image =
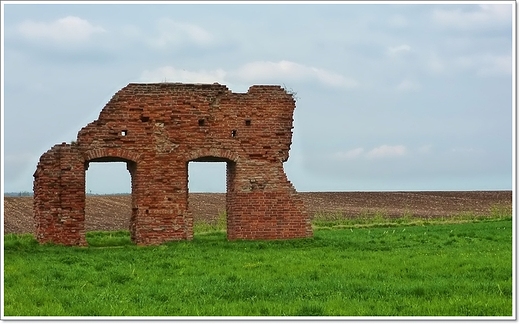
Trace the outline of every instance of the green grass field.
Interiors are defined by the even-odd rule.
[[[100,232],[88,233],[89,248],[38,245],[31,235],[5,235],[4,240],[4,316],[243,316],[512,316],[512,222],[510,218],[451,224],[408,225],[398,224],[357,227],[328,227],[323,225],[314,231],[314,238],[283,241],[227,241],[223,231],[196,233],[193,241],[173,242],[159,246],[139,247],[132,245],[127,232]]]

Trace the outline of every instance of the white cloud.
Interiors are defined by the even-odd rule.
[[[357,80],[345,77],[339,74],[318,68],[304,65],[289,61],[284,60],[279,62],[261,61],[253,62],[246,64],[234,72],[234,76],[245,81],[258,82],[272,81],[289,80],[316,80],[326,85],[335,87],[346,88],[356,87],[358,84]]]
[[[484,64],[478,68],[477,74],[483,76],[509,75],[512,73],[512,57],[509,55],[504,55],[500,56],[484,56],[482,59]]]
[[[426,65],[427,70],[432,73],[434,74],[438,74],[443,73],[446,69],[446,64],[439,58],[437,54],[433,53],[434,54],[431,54],[427,60]]]
[[[482,153],[485,152],[481,149],[476,149],[472,147],[456,147],[451,149],[451,152],[455,153],[468,154],[472,154]]]
[[[221,83],[225,83],[226,72],[224,70],[220,69],[208,71],[204,70],[194,71],[188,71],[184,69],[179,69],[169,66],[165,66],[152,70],[145,70],[141,76],[141,81],[146,82],[173,82],[196,83],[212,83],[216,82]]]
[[[421,87],[419,83],[412,81],[408,79],[405,79],[396,86],[396,90],[402,92],[412,91],[416,91],[420,89]]]
[[[261,79],[282,77],[285,75],[290,75],[295,78],[303,78],[308,71],[302,65],[288,61],[273,62],[257,61],[256,62],[248,63],[241,67],[237,72],[240,77],[244,79],[250,79],[261,78]]]
[[[456,58],[455,58],[453,62],[456,67],[464,69],[468,69],[473,67],[476,65],[475,58],[474,56],[460,56]]]
[[[476,74],[480,76],[490,76],[511,75],[512,71],[512,59],[511,55],[493,55],[487,54],[485,55],[481,55],[461,56],[455,59],[453,65],[459,68],[466,69],[472,69],[476,70]]]
[[[159,31],[159,35],[149,41],[152,46],[157,47],[165,47],[171,45],[178,45],[188,43],[192,43],[204,46],[211,45],[214,41],[214,39],[210,32],[197,25],[174,21],[170,19],[160,19],[157,25]]]
[[[363,148],[357,148],[344,152],[340,151],[333,154],[333,158],[336,160],[343,161],[351,160],[360,158],[371,159],[383,158],[394,157],[402,156],[406,154],[407,150],[405,146],[401,145],[392,146],[386,145],[382,145],[371,150],[366,153]]]
[[[321,69],[307,66],[288,61],[272,62],[257,62],[259,61],[246,64],[234,70],[226,71],[222,69],[218,69],[209,71],[204,70],[194,71],[190,71],[169,66],[160,67],[154,70],[145,70],[141,76],[141,80],[147,82],[180,82],[203,83],[210,83],[217,82],[227,84],[240,84],[244,83],[251,84],[255,83],[274,82],[281,83],[289,81],[315,81],[329,86],[343,88],[349,88],[357,86],[357,82],[338,74]]]
[[[391,17],[390,17],[388,21],[388,23],[391,27],[402,28],[406,27],[408,26],[408,22],[406,18],[404,16],[400,15],[395,15]]]
[[[402,145],[392,146],[386,145],[382,145],[369,151],[366,155],[369,158],[380,158],[393,157],[402,156],[406,154],[406,147]]]
[[[131,39],[142,39],[146,37],[144,33],[145,32],[140,31],[142,30],[136,26],[132,25],[122,25],[124,26],[120,27],[120,32],[123,37]]]
[[[428,154],[432,152],[432,147],[434,147],[430,144],[426,145],[421,146],[418,150],[420,152],[418,153],[427,154]]]
[[[99,26],[95,26],[86,20],[73,16],[68,16],[49,23],[41,22],[25,21],[18,25],[18,32],[23,36],[30,39],[43,40],[48,40],[56,42],[77,43],[87,41],[93,34],[105,32],[103,28]]]
[[[387,51],[389,55],[394,56],[399,54],[400,53],[404,53],[409,52],[411,51],[411,47],[409,45],[405,44],[401,45],[392,47],[389,47]]]
[[[432,18],[437,25],[444,27],[467,30],[495,27],[501,27],[510,24],[512,21],[512,4],[495,4],[491,5],[487,4],[485,5],[478,5],[477,10],[469,11],[462,11],[461,9],[449,10],[445,10],[437,9],[433,11]]]
[[[357,149],[353,149],[346,152],[336,152],[334,155],[335,158],[339,160],[349,160],[360,157],[364,151],[364,149],[362,148],[355,148]]]

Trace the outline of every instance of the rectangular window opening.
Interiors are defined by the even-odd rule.
[[[247,126],[251,126],[251,121],[252,120],[248,119],[246,120],[245,121],[245,125]]]
[[[121,136],[126,136],[127,134],[127,130],[122,130],[121,132]]]
[[[200,126],[204,126],[205,124],[205,119],[199,119],[198,122],[199,127]]]

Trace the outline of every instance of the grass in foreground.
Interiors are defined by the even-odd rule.
[[[131,245],[128,232],[88,233],[89,248],[78,248],[49,245],[39,246],[31,235],[5,235],[4,311],[6,316],[96,316],[212,316],[216,315],[251,316],[512,316],[512,223],[510,219],[471,223],[338,229],[332,228],[315,230],[315,238],[283,241],[226,241],[224,232],[197,234],[192,242],[173,242],[159,246],[139,247]]]

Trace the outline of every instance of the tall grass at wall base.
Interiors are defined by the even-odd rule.
[[[384,209],[372,210],[365,210],[355,217],[347,217],[343,211],[321,211],[314,214],[312,220],[312,224],[314,229],[335,227],[333,228],[357,228],[364,227],[399,226],[407,225],[411,226],[435,224],[446,224],[503,220],[512,220],[512,206],[508,205],[493,205],[487,213],[477,213],[469,211],[456,213],[444,216],[419,216],[407,211],[398,216],[390,216],[388,212]]]
[[[209,221],[207,220],[198,220],[194,222],[194,233],[202,233],[221,232],[225,232],[227,228],[227,220],[225,211],[219,211],[217,218],[214,220]]]

